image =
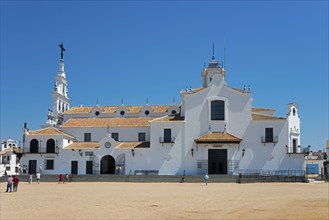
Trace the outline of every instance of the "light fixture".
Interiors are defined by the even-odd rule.
[[[243,149],[242,152],[242,157],[244,157],[245,153],[245,149]]]
[[[79,149],[79,153],[82,158],[82,153],[81,149]]]
[[[194,154],[194,149],[192,147],[191,152],[192,158]]]
[[[135,154],[135,153],[134,149],[132,149],[131,151],[132,153],[133,158]]]

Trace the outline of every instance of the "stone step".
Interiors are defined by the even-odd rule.
[[[79,176],[74,175],[72,178],[72,182],[182,182],[182,176],[158,175],[77,175]],[[236,176],[226,175],[209,175],[209,182],[224,183],[236,183]],[[199,183],[204,181],[203,176],[184,176],[184,182],[189,183]],[[41,175],[41,182],[58,182],[58,175]],[[28,182],[28,175],[17,175],[21,182]],[[7,177],[0,177],[0,181],[3,182],[7,181]],[[33,175],[33,182],[36,182],[36,177]]]

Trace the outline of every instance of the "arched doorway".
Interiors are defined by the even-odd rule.
[[[102,158],[100,164],[100,174],[114,174],[115,172],[115,160],[112,156],[108,155],[107,155],[103,157]]]

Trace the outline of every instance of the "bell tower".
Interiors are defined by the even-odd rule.
[[[52,109],[48,110],[46,125],[44,126],[58,126],[62,124],[63,122],[63,113],[69,109],[69,106],[71,101],[68,96],[68,82],[66,78],[66,75],[64,67],[64,57],[63,59],[65,49],[64,48],[63,41],[59,46],[61,50],[61,57],[60,61],[59,70],[55,78],[54,90],[51,94],[52,98]]]
[[[214,55],[214,43],[213,46],[212,57],[208,65],[209,66],[204,65],[204,68],[201,74],[203,82],[203,86],[204,88],[208,87],[214,83],[214,82],[218,82],[218,80],[213,80],[218,77],[220,82],[223,81],[226,73],[226,71],[223,66],[220,65],[216,59]]]

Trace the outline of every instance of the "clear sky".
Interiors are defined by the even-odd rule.
[[[230,87],[239,88],[250,84],[253,92],[253,107],[276,108],[276,115],[285,117],[288,110],[287,104],[294,101],[300,105],[299,114],[301,119],[302,147],[312,145],[313,150],[323,149],[328,138],[328,1],[84,1],[1,1],[1,140],[10,137],[21,141],[23,123],[27,122],[31,130],[39,129],[46,119],[47,109],[51,107],[51,94],[54,84],[54,79],[59,67],[60,51],[58,44],[63,40],[66,50],[64,57],[66,74],[69,82],[69,96],[72,100],[71,106],[95,106],[97,98],[100,105],[120,105],[122,97],[125,105],[144,105],[148,96],[150,104],[171,104],[174,96],[179,103],[179,91],[187,86],[194,88],[203,86],[200,74],[204,63],[210,61],[214,42],[216,57],[220,62],[224,60],[224,48],[226,48],[225,64],[227,72],[226,79]]]

